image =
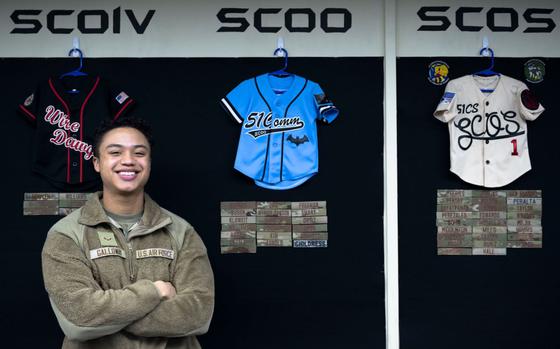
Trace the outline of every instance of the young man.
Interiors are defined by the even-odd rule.
[[[195,336],[207,332],[213,312],[214,302],[214,288],[213,275],[203,242],[190,224],[176,215],[160,207],[143,191],[150,175],[152,142],[150,128],[140,119],[124,119],[104,124],[98,129],[94,143],[94,169],[100,173],[103,184],[103,191],[95,194],[84,206],[61,220],[50,229],[42,253],[44,282],[55,314],[62,329],[66,336],[62,348],[82,349],[89,348],[158,348],[201,348]]]

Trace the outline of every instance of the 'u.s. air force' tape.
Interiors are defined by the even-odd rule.
[[[148,248],[150,249],[137,250],[136,253],[136,259],[139,259],[155,257],[160,257],[169,259],[173,260],[174,258],[174,251],[169,249],[157,248]]]
[[[102,247],[104,248],[93,249],[95,250],[90,250],[90,259],[92,260],[103,257],[112,256],[118,256],[122,258],[126,258],[126,255],[123,249],[116,247]]]

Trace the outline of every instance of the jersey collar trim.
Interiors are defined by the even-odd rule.
[[[285,105],[295,98],[295,96],[300,93],[301,90],[306,81],[305,79],[296,75],[292,75],[294,80],[292,84],[287,91],[280,95],[276,94],[273,89],[269,79],[274,77],[269,74],[263,74],[256,77],[256,81],[260,91],[261,91],[263,96],[271,107],[274,108],[274,101],[278,101],[281,105]]]

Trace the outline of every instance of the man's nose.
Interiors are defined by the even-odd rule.
[[[124,164],[133,164],[134,162],[134,158],[130,152],[124,152],[122,155],[121,159],[121,163]]]

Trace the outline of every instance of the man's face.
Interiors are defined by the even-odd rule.
[[[133,128],[127,127],[120,127],[107,132],[102,139],[99,149],[99,158],[95,157],[93,159],[94,168],[101,176],[104,191],[109,191],[115,194],[126,195],[139,193],[143,192],[144,187],[149,178],[151,167],[151,151],[150,146],[145,136],[139,131]]]

